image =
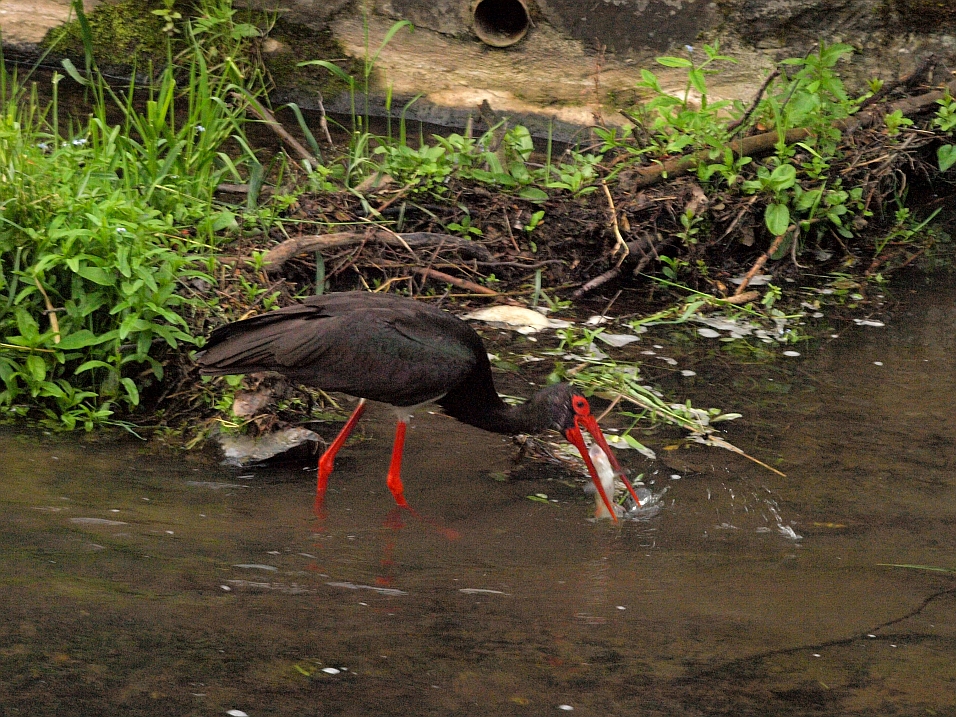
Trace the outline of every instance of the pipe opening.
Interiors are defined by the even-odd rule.
[[[530,27],[531,21],[524,0],[477,0],[473,6],[472,13],[474,30],[479,39],[486,44],[495,47],[507,47],[520,41],[525,35]]]

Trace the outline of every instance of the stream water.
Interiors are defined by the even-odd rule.
[[[417,418],[409,437],[404,472],[408,499],[426,520],[395,514],[384,481],[392,429],[390,413],[372,409],[362,440],[350,442],[337,461],[322,523],[311,514],[315,472],[313,463],[235,471],[199,454],[175,454],[137,441],[1,432],[0,465],[0,715],[533,715],[565,711],[597,715],[956,715],[956,586],[953,575],[886,564],[956,567],[956,420],[956,290],[950,276],[929,283],[895,288],[899,300],[881,328],[847,322],[801,356],[758,367],[702,362],[683,390],[695,403],[742,411],[746,417],[728,426],[728,440],[786,472],[783,478],[727,451],[697,447],[664,452],[654,465],[632,452],[618,453],[625,465],[667,487],[662,510],[654,518],[615,525],[590,521],[594,504],[575,486],[548,478],[547,466],[522,479],[495,481],[515,453],[508,440],[430,414]],[[553,502],[527,500],[540,492]]]

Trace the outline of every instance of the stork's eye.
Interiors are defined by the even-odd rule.
[[[576,415],[586,415],[590,413],[589,405],[585,398],[581,396],[574,396],[572,399],[572,407]]]

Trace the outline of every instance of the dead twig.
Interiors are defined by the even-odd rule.
[[[245,100],[248,104],[250,111],[261,119],[265,125],[271,129],[289,148],[298,159],[307,161],[314,166],[318,164],[317,159],[277,121],[270,111],[263,106],[259,101],[248,92],[243,91],[231,93],[234,98]]]
[[[460,288],[485,296],[498,296],[498,293],[493,290],[470,281],[459,278],[434,269],[426,268],[421,268],[414,270],[420,275],[454,285]]]
[[[785,231],[776,237],[766,252],[761,255],[747,273],[734,293],[734,297],[742,294],[752,279],[760,270],[774,253],[779,249],[787,235],[796,230],[796,226],[792,225]]]
[[[317,102],[320,114],[319,123],[320,128],[323,132],[326,140],[329,146],[333,146],[333,141],[331,137],[328,125],[326,113],[321,93],[319,92],[317,96]]]
[[[629,252],[620,231],[617,217],[617,213],[611,193],[605,180],[601,178],[601,185],[607,199],[610,209],[613,232],[616,240],[616,244],[612,256],[622,252],[617,265],[619,267],[627,257]]]
[[[742,128],[743,128],[759,104],[769,84],[781,74],[779,68],[768,75],[761,87],[758,90],[749,107],[741,118],[727,125],[727,130],[732,137]]]
[[[52,330],[54,334],[53,339],[55,344],[59,344],[61,340],[60,331],[56,314],[56,310],[53,306],[47,294],[38,277],[34,277],[35,284],[43,297],[46,307],[46,311]]]

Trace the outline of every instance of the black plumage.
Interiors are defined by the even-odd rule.
[[[482,429],[505,434],[536,433],[551,429],[561,431],[581,452],[594,478],[596,473],[584,446],[577,423],[583,423],[605,450],[616,470],[621,471],[590,413],[585,397],[566,383],[539,390],[527,403],[511,408],[500,399],[494,387],[489,359],[480,337],[468,324],[447,312],[414,300],[393,295],[359,292],[350,292],[311,297],[298,304],[223,326],[212,333],[197,360],[204,375],[224,375],[275,371],[297,382],[407,409],[429,402],[437,402],[449,416]],[[401,412],[390,480],[401,486],[398,475],[406,412]],[[335,453],[354,423],[352,419],[325,457],[327,479]],[[322,464],[320,460],[320,491],[323,486]],[[363,410],[361,403],[353,420]]]

